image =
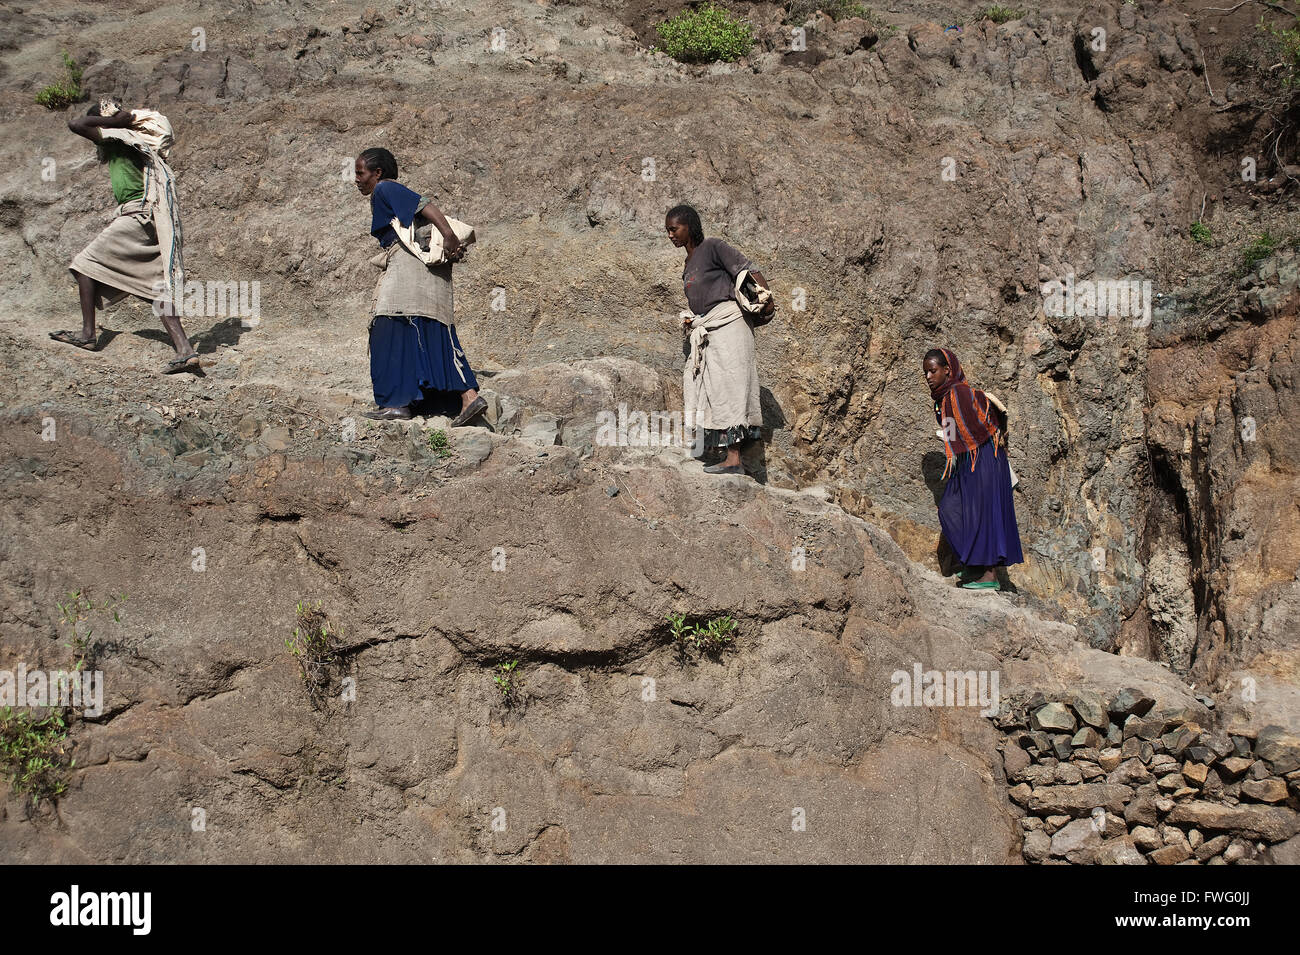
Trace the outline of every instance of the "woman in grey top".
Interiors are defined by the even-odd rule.
[[[696,435],[696,447],[706,451],[719,450],[726,454],[721,463],[703,468],[708,473],[745,474],[740,458],[740,446],[761,438],[761,414],[753,326],[735,300],[735,281],[740,272],[748,269],[758,284],[767,289],[766,280],[745,256],[720,239],[704,237],[698,212],[689,205],[677,205],[666,214],[665,228],[674,245],[687,251],[682,280],[691,313],[683,313],[684,327],[691,335],[691,355],[684,373],[685,423]],[[762,313],[769,314],[775,310],[775,300],[770,298]]]

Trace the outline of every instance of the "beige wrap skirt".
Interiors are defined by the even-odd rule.
[[[71,271],[85,275],[106,288],[101,294],[102,301],[112,304],[129,294],[151,301],[162,297],[165,280],[163,262],[152,216],[143,198],[119,205],[112,222],[76,256],[68,266]]]
[[[753,437],[762,423],[759,386],[753,328],[733,298],[716,304],[705,316],[697,316],[692,323],[692,352],[683,375],[685,425],[722,433],[729,436],[717,435],[705,445],[729,445]]]

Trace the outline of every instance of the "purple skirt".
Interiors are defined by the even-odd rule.
[[[972,472],[970,451],[958,456],[938,507],[941,528],[957,559],[967,566],[989,567],[1024,562],[1015,515],[1009,465],[1006,448],[999,449],[995,457],[991,440],[979,446]]]

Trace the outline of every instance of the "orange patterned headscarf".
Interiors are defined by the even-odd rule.
[[[997,420],[984,393],[972,388],[967,382],[959,360],[948,348],[941,348],[949,373],[944,383],[931,388],[936,418],[943,430],[947,462],[944,472],[945,478],[950,471],[958,454],[971,451],[971,469],[973,472],[978,448],[990,439],[994,438],[994,452],[996,456],[999,439]]]

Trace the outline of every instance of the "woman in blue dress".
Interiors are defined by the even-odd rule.
[[[1023,561],[1012,493],[1012,482],[1004,435],[995,404],[984,393],[968,385],[961,364],[949,349],[928,350],[923,359],[923,371],[931,394],[936,420],[940,425],[947,459],[944,475],[948,480],[938,507],[942,533],[967,571],[959,584],[962,588],[1000,590],[995,568]]]
[[[478,393],[478,382],[460,344],[453,321],[452,263],[462,261],[466,250],[437,206],[397,181],[398,169],[394,155],[384,148],[365,149],[355,160],[355,182],[360,192],[371,199],[372,233],[385,251],[375,263],[385,269],[377,290],[370,332],[370,366],[376,409],[363,414],[377,420],[410,419],[415,404],[427,400],[456,414],[451,426],[461,427],[486,410],[486,402]],[[427,266],[402,244],[391,223],[395,217],[403,227],[416,226],[415,237],[424,248],[434,227],[442,235],[445,262]]]

